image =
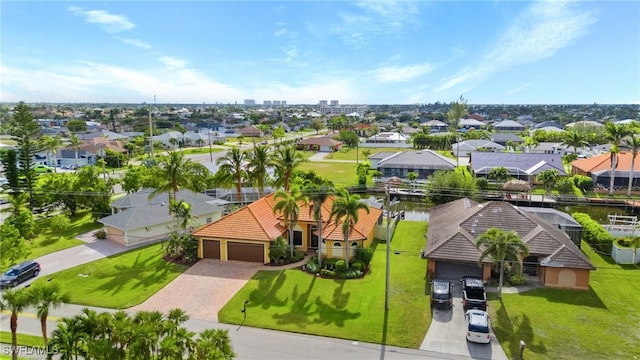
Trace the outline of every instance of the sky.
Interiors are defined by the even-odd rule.
[[[0,1],[0,102],[107,103],[137,103],[242,104],[245,99],[254,99],[258,105],[267,100],[283,100],[290,104],[316,104],[321,100],[338,100],[340,104],[386,104],[449,103],[463,97],[471,104],[640,104],[640,1],[403,1],[381,0],[351,1],[73,1]]]

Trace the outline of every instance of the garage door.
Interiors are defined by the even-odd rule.
[[[458,280],[465,276],[473,276],[482,277],[482,270],[477,264],[461,263],[450,262],[442,261],[436,261],[436,278],[447,280]]]
[[[231,260],[254,262],[264,263],[264,244],[257,244],[234,242],[227,242],[228,255],[228,259]]]
[[[204,240],[202,241],[203,245],[203,258],[221,259],[220,258],[220,241],[216,240]]]

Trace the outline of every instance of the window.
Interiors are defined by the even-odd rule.
[[[295,231],[293,232],[294,236],[294,246],[302,246],[302,232],[300,231]]]

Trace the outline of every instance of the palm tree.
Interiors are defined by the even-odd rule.
[[[562,144],[568,146],[573,147],[573,153],[577,156],[577,147],[589,147],[591,146],[587,139],[586,135],[583,133],[574,131],[570,131],[565,133],[564,140]]]
[[[260,198],[264,192],[264,188],[266,180],[268,176],[267,169],[270,163],[270,157],[267,146],[256,146],[253,151],[248,157],[248,171],[255,184],[258,188]]]
[[[229,181],[233,180],[236,187],[237,200],[241,202],[242,198],[242,183],[247,177],[247,172],[245,168],[247,159],[246,158],[246,153],[241,151],[236,147],[230,149],[224,157],[219,158],[216,162],[219,167],[218,173],[223,175],[222,177]]]
[[[11,288],[4,291],[0,300],[0,311],[7,310],[11,312],[10,323],[10,327],[12,335],[12,360],[18,360],[17,347],[17,336],[18,314],[24,310],[29,304],[29,297],[25,289]]]
[[[608,142],[612,145],[610,149],[610,153],[611,169],[610,178],[609,195],[613,195],[614,189],[615,175],[615,171],[617,164],[617,155],[619,151],[619,147],[624,138],[632,134],[632,132],[626,125],[622,124],[616,124],[612,122],[606,122],[604,128],[604,135]]]
[[[459,100],[451,103],[451,106],[447,113],[447,118],[449,121],[450,126],[450,130],[454,134],[458,135],[458,126],[461,118],[466,114],[467,110],[467,100],[462,96],[460,96]],[[460,165],[459,164],[459,152],[456,156],[456,166]]]
[[[48,153],[52,155],[53,159],[52,164],[53,162],[54,172],[57,172],[56,164],[57,166],[56,158],[56,154],[59,148],[64,144],[59,136],[51,136],[45,135],[42,139],[44,147]]]
[[[488,177],[492,178],[501,183],[503,183],[510,177],[510,173],[508,169],[507,168],[503,166],[499,166],[491,169],[488,174]]]
[[[298,152],[292,146],[287,146],[276,151],[271,164],[276,169],[276,185],[284,187],[284,191],[289,191],[292,174],[295,169],[305,160],[302,154]]]
[[[47,318],[51,309],[58,308],[68,300],[68,296],[61,294],[59,286],[57,283],[46,282],[30,288],[29,293],[30,303],[35,306],[37,315],[40,319],[42,333],[45,345],[48,343]]]
[[[233,359],[236,355],[233,351],[231,345],[231,341],[227,330],[219,329],[206,329],[200,333],[198,338],[196,341],[196,354],[195,359],[199,360],[214,359]]]
[[[346,258],[347,268],[349,268],[349,264],[351,257],[350,251],[351,245],[349,242],[349,237],[352,227],[359,221],[359,210],[364,210],[368,215],[370,206],[360,201],[360,196],[356,194],[352,195],[347,190],[343,189],[338,192],[338,193],[333,202],[330,215],[329,221],[335,221],[336,225],[342,220],[342,228],[346,250]]]
[[[75,151],[75,161],[76,169],[78,168],[79,164],[79,148],[82,143],[82,142],[78,137],[77,135],[73,134],[70,139],[70,143],[72,147]]]
[[[537,179],[542,182],[545,187],[545,193],[548,194],[550,193],[552,187],[557,183],[560,178],[559,172],[555,169],[548,169],[542,171],[537,175]]]
[[[82,348],[82,346],[86,341],[86,335],[82,330],[82,321],[76,317],[71,318],[64,318],[59,321],[56,328],[52,333],[51,339],[48,345],[59,353],[61,360],[66,360],[77,359],[79,355],[84,355],[85,353]]]
[[[170,151],[167,156],[162,159],[159,165],[161,170],[160,174],[161,182],[159,186],[148,196],[152,198],[163,192],[169,192],[169,199],[176,199],[176,195],[180,188],[192,189],[192,185],[190,173],[186,170],[191,166],[191,160],[185,158],[183,153],[178,151]]]
[[[31,212],[28,206],[29,202],[29,194],[25,192],[11,192],[7,200],[8,200],[9,207],[0,210],[0,212],[12,214],[9,216],[17,217],[23,212]]]
[[[627,146],[631,149],[632,158],[630,171],[629,176],[627,194],[628,197],[630,197],[633,183],[635,166],[635,161],[639,151],[640,147],[640,139],[636,137],[636,133],[631,133],[629,137],[626,142]]]
[[[290,253],[292,259],[294,255],[294,244],[293,231],[299,218],[300,212],[300,206],[299,204],[302,200],[306,205],[306,200],[298,189],[294,189],[290,192],[280,190],[276,192],[274,199],[276,202],[273,209],[274,213],[279,212],[284,217],[288,230],[289,235]]]
[[[521,255],[527,256],[529,252],[528,246],[518,237],[517,233],[511,231],[507,232],[498,228],[489,228],[486,232],[478,237],[475,244],[478,249],[483,248],[478,261],[480,265],[488,256],[495,262],[499,262],[500,266],[499,289],[498,295],[500,299],[503,284],[504,268],[504,264],[506,261],[519,263]]]
[[[191,209],[191,205],[183,200],[179,200],[171,199],[169,204],[170,212],[176,217],[178,227],[185,231],[186,231],[189,223],[192,218]]]
[[[318,261],[319,269],[323,268],[322,267],[322,226],[323,222],[322,215],[322,206],[333,192],[333,189],[325,185],[319,185],[308,182],[303,190],[310,204],[309,209],[310,214],[313,214],[313,219],[317,222],[318,242]]]

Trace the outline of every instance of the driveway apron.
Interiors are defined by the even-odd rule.
[[[129,309],[135,311],[159,311],[166,314],[172,309],[179,308],[185,311],[191,318],[195,319],[218,322],[218,311],[244,286],[263,265],[262,264],[236,261],[223,262],[219,260],[209,259],[202,259],[158,292],[142,303]]]
[[[461,293],[461,286],[459,282],[453,280],[453,307],[450,309],[445,309],[433,308],[433,319],[425,337],[420,347],[421,350],[426,350],[457,355],[468,356],[474,359],[487,359],[506,360],[507,356],[491,330],[491,344],[479,344],[467,342],[466,337],[466,330]]]

